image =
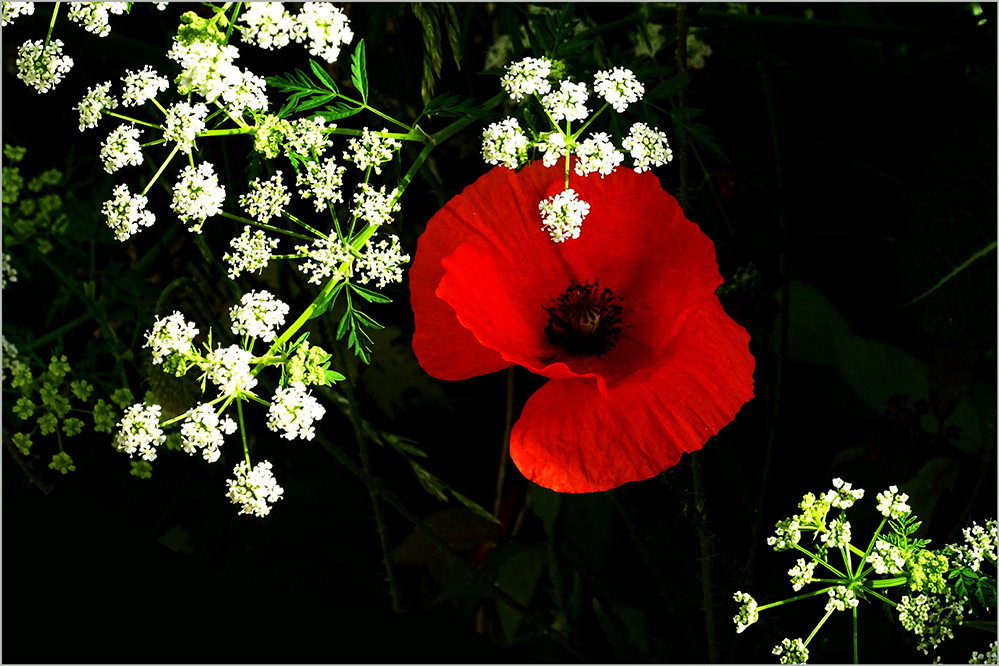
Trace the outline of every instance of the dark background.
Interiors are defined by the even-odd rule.
[[[688,101],[724,151],[724,158],[695,143],[704,170],[689,151],[690,217],[714,240],[726,286],[722,304],[752,335],[757,395],[702,452],[706,525],[711,534],[713,599],[720,659],[739,662],[772,661],[771,648],[784,637],[806,636],[822,614],[823,601],[809,600],[769,612],[741,636],[734,633],[732,592],[746,590],[762,604],[792,595],[786,576],[796,557],[762,545],[776,521],[793,513],[804,492],[823,493],[838,476],[868,491],[849,518],[861,547],[875,525],[874,495],[892,484],[904,486],[934,548],[959,540],[961,526],[995,517],[995,251],[989,253],[921,300],[909,303],[996,238],[996,5],[983,3],[980,17],[963,4],[787,4],[729,14],[723,5],[688,5],[688,22],[714,50],[689,86]],[[4,661],[573,661],[573,657],[522,621],[512,644],[503,636],[503,611],[460,577],[433,548],[408,538],[414,527],[388,506],[385,511],[408,613],[393,615],[366,488],[316,442],[285,442],[261,426],[251,434],[286,492],[267,519],[238,516],[223,494],[233,461],[211,465],[163,449],[149,481],[135,478],[106,435],[85,433],[67,442],[78,471],[63,477],[45,468],[55,443],[36,436],[34,467],[54,491],[44,496],[4,454]],[[487,575],[527,588],[531,609],[547,619],[567,602],[572,636],[589,661],[707,661],[699,547],[689,457],[657,478],[596,495],[554,497],[528,485],[511,464],[507,469],[505,531],[499,535],[424,492],[397,451],[375,447],[372,469],[409,508],[432,523]],[[142,339],[164,284],[194,275],[219,313],[233,298],[170,214],[164,189],[149,195],[158,222],[123,244],[114,242],[98,211],[118,177],[138,187],[138,169],[105,175],[96,154],[114,120],[80,133],[75,106],[89,87],[147,63],[172,77],[165,51],[179,10],[136,6],[131,17],[111,16],[112,35],[101,40],[61,16],[55,32],[77,64],[56,90],[38,96],[14,77],[16,48],[26,39],[43,39],[50,13],[42,6],[4,29],[3,142],[28,147],[22,173],[63,168],[71,223],[51,257],[77,282],[95,279],[123,340]],[[406,283],[385,289],[395,303],[365,309],[388,328],[376,338],[372,366],[338,367],[358,382],[361,414],[378,428],[410,438],[428,453],[426,469],[491,510],[504,420],[505,373],[449,384],[427,378],[411,355],[412,318]],[[422,25],[408,5],[346,5],[357,38],[365,37],[374,104],[404,121],[419,113],[423,50]],[[10,248],[21,280],[3,291],[4,335],[19,346],[85,311],[27,244]],[[404,199],[396,231],[411,254],[427,219],[488,168],[478,156],[480,122],[439,148]],[[461,71],[444,39],[440,91],[484,101],[500,90],[496,76],[481,75],[486,48],[525,19],[517,5],[459,5]],[[875,605],[862,604],[860,646],[863,661],[922,662],[912,637]],[[638,4],[578,4],[575,16],[615,28],[591,35],[616,66],[636,63],[628,38]],[[81,376],[112,378],[106,343],[93,321],[57,342]],[[234,211],[250,140],[198,141],[208,157],[228,170],[227,210]],[[242,45],[239,64],[265,76],[307,65],[305,46],[292,44],[276,54]],[[809,646],[813,662],[851,660],[848,615],[834,615]],[[285,265],[262,278],[299,312],[316,294]],[[321,432],[351,456],[356,449],[351,421],[330,405]],[[941,651],[945,661],[964,660],[995,638],[966,628]],[[209,248],[226,248],[234,227],[220,217],[205,226]],[[516,370],[514,416],[543,379]],[[171,392],[139,362],[130,367],[133,387]],[[651,6],[648,20],[675,36],[676,10]],[[679,193],[678,160],[657,170],[666,191]],[[4,428],[16,433],[15,393],[4,387]],[[348,46],[330,72],[349,92]],[[569,72],[591,80],[593,58],[583,57]],[[181,291],[175,307],[193,313],[195,296]],[[357,117],[342,125],[381,127],[374,117]],[[665,127],[675,153],[683,143],[675,127]],[[673,65],[670,43],[657,56],[658,65]],[[157,258],[137,272],[135,262],[150,252]],[[450,120],[423,121],[432,132]],[[403,170],[416,153],[406,146]]]

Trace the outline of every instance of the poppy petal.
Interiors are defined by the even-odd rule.
[[[557,492],[591,492],[611,489],[628,482],[650,478],[678,462],[682,453],[697,450],[731,420],[753,393],[752,373],[756,363],[748,349],[749,334],[727,316],[715,296],[682,312],[679,327],[658,363],[633,374],[628,380],[601,392],[593,379],[550,380],[529,399],[511,433],[510,454],[518,468],[529,480]]]

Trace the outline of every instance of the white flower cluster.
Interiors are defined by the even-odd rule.
[[[308,38],[310,54],[318,56],[331,63],[338,59],[341,44],[348,45],[353,39],[353,34],[346,16],[340,9],[326,2],[305,2],[296,18],[291,37],[299,44]]]
[[[99,36],[104,37],[110,34],[109,14],[120,15],[126,11],[128,3],[124,2],[70,2],[69,7],[68,18],[82,25],[86,30]]]
[[[601,132],[582,142],[575,148],[575,153],[579,159],[575,165],[575,172],[582,177],[593,172],[599,173],[601,178],[613,172],[616,167],[620,165],[624,158],[624,154],[617,150],[606,133]]]
[[[285,137],[285,146],[286,152],[297,154],[318,159],[331,144],[328,136],[338,126],[334,124],[326,125],[326,120],[319,116],[312,118],[299,118],[292,122]]]
[[[232,503],[242,505],[239,514],[248,514],[264,517],[269,514],[272,504],[282,497],[283,489],[277,484],[272,472],[272,464],[268,461],[263,461],[257,464],[251,471],[247,462],[243,459],[234,469],[235,480],[227,480],[228,491],[227,496]]]
[[[167,56],[179,64],[184,71],[175,79],[179,93],[185,95],[191,92],[200,93],[207,101],[214,101],[224,90],[232,85],[241,77],[241,71],[232,63],[239,53],[235,46],[223,45],[213,40],[184,42],[176,38]]]
[[[45,47],[43,40],[29,41],[19,46],[15,63],[18,68],[17,76],[28,85],[32,86],[40,93],[47,92],[60,83],[75,63],[71,57],[63,55],[63,49],[64,43],[58,39],[52,39]]]
[[[552,62],[546,58],[537,59],[528,57],[518,62],[513,63],[507,68],[507,72],[500,80],[501,87],[508,93],[513,101],[520,102],[524,97],[536,94],[543,95],[551,91],[551,85],[547,78],[550,74]]]
[[[223,259],[230,265],[228,273],[230,278],[235,279],[240,273],[258,271],[266,267],[272,253],[277,248],[278,240],[267,237],[262,230],[252,230],[245,226],[240,236],[234,238],[230,244],[233,252],[224,255]]]
[[[289,311],[289,306],[266,291],[245,293],[242,297],[240,304],[232,307],[229,312],[232,323],[232,332],[241,335],[247,335],[258,338],[265,342],[271,342],[275,337],[277,328],[284,324],[285,318]]]
[[[170,85],[167,79],[158,74],[147,64],[142,70],[128,70],[121,80],[124,85],[123,106],[138,106],[155,97],[158,92],[166,91]]]
[[[12,283],[17,281],[17,272],[10,263],[10,255],[7,253],[2,253],[2,263],[0,263],[0,288],[6,289],[8,281]]]
[[[897,574],[902,572],[906,562],[904,556],[903,551],[898,547],[882,539],[878,539],[875,544],[867,559],[867,563],[871,565],[876,573],[881,574]]]
[[[598,71],[595,75],[594,92],[608,103],[619,113],[623,113],[629,105],[640,100],[644,93],[644,88],[632,71],[624,68],[616,67],[610,70]]]
[[[381,165],[391,160],[395,151],[401,147],[401,142],[376,132],[371,132],[365,127],[361,136],[351,138],[349,142],[350,151],[346,151],[342,154],[345,160],[353,161],[362,172],[372,167],[376,174],[381,174]],[[382,132],[388,132],[384,128]]]
[[[108,95],[111,85],[110,81],[90,88],[82,101],[73,109],[79,111],[80,117],[79,129],[82,131],[87,128],[95,127],[100,119],[103,110],[116,108],[118,104],[116,99]]]
[[[287,45],[290,41],[295,22],[289,13],[280,2],[253,2],[245,4],[245,9],[239,16],[240,27],[244,40],[265,49],[270,50],[281,48]]]
[[[240,72],[229,79],[228,84],[221,92],[222,98],[227,107],[228,114],[233,117],[240,117],[247,108],[257,111],[265,111],[268,107],[268,101],[265,94],[266,83],[264,78],[247,71]]]
[[[146,461],[153,461],[156,457],[156,447],[160,445],[166,440],[159,426],[161,407],[157,405],[134,404],[127,409],[118,425],[119,431],[116,437],[116,446],[118,450],[127,453],[132,457],[136,452]]]
[[[257,383],[257,379],[250,374],[250,363],[253,359],[253,355],[235,344],[225,348],[217,348],[209,352],[206,359],[207,363],[206,375],[216,386],[222,395],[227,396],[242,392],[249,392]]]
[[[2,3],[2,23],[0,23],[0,27],[5,27],[16,18],[23,15],[32,15],[34,12],[34,2],[5,2]]]
[[[784,638],[781,643],[773,649],[772,654],[778,656],[781,664],[803,664],[807,663],[809,652],[802,639],[798,638],[793,639]]]
[[[333,158],[328,158],[323,163],[310,161],[305,163],[306,168],[297,174],[297,184],[304,187],[299,190],[299,195],[305,199],[315,197],[314,204],[318,213],[327,209],[327,202],[343,202],[341,189],[345,167],[337,166]]]
[[[374,225],[390,224],[393,220],[392,213],[400,211],[400,204],[396,200],[397,190],[386,193],[384,184],[378,191],[367,183],[361,183],[354,195],[353,199],[354,203],[353,214],[368,223]]]
[[[629,134],[622,142],[624,149],[628,150],[634,162],[634,170],[639,173],[649,170],[650,166],[660,166],[672,160],[672,152],[669,147],[666,136],[663,132],[655,130],[642,123],[634,123],[630,129]]]
[[[803,558],[799,558],[796,563],[795,567],[789,570],[788,572],[794,591],[800,591],[804,585],[811,583],[814,580],[813,575],[817,562],[813,560],[807,563]]]
[[[775,551],[781,552],[792,548],[800,541],[801,535],[801,526],[795,518],[790,518],[779,521],[775,527],[776,531],[774,536],[768,537],[767,544],[773,547]]]
[[[999,654],[997,654],[997,641],[993,641],[985,654],[978,653],[977,651],[973,651],[969,664],[998,664]]]
[[[527,161],[529,140],[516,119],[511,117],[499,122],[493,123],[484,130],[482,138],[482,156],[486,163],[505,166],[514,170]]]
[[[325,414],[325,408],[307,391],[304,383],[296,382],[285,388],[279,388],[275,391],[272,403],[268,411],[268,427],[275,432],[282,431],[282,437],[291,440],[299,437],[305,440],[312,440],[315,434],[313,423],[322,419]]]
[[[908,499],[908,495],[904,493],[898,493],[898,487],[893,485],[889,489],[877,495],[876,498],[878,502],[877,509],[883,516],[898,520],[911,511],[911,507],[906,502]]]
[[[228,434],[234,433],[238,426],[234,421],[227,416],[220,420],[218,415],[210,404],[200,404],[189,412],[187,418],[181,427],[181,445],[184,451],[191,455],[200,450],[205,460],[210,463],[216,462],[220,456],[219,448],[224,442],[223,433]]]
[[[137,166],[142,163],[143,157],[138,139],[140,130],[133,125],[127,125],[123,124],[114,129],[102,144],[100,155],[106,173],[113,173],[127,165]]]
[[[164,140],[176,142],[181,153],[191,154],[197,134],[205,130],[205,119],[209,110],[206,105],[199,103],[192,105],[186,102],[178,102],[167,109],[164,124]]]
[[[171,207],[185,223],[194,223],[188,229],[198,234],[207,218],[221,213],[225,195],[225,188],[220,183],[210,162],[203,162],[196,167],[185,166],[173,188],[173,199]]]
[[[927,655],[929,649],[935,649],[945,640],[954,637],[952,626],[963,622],[963,605],[951,595],[947,587],[945,596],[921,594],[915,597],[903,596],[897,607],[900,622],[907,631],[911,631],[921,638],[916,647]]]
[[[551,167],[555,165],[559,159],[567,155],[570,147],[567,142],[565,136],[560,132],[551,132],[545,136],[544,140],[537,145],[544,150],[542,161],[545,167]]]
[[[953,567],[966,567],[976,571],[980,570],[981,563],[987,559],[995,564],[999,555],[997,548],[997,522],[994,518],[987,521],[985,528],[973,522],[971,527],[963,528],[965,543],[960,545],[954,544],[945,547],[945,552],[950,557]]]
[[[840,611],[846,610],[848,608],[853,608],[858,606],[859,602],[854,591],[842,585],[829,589],[828,593],[829,599],[825,607],[826,612],[834,609]]]
[[[299,265],[300,270],[304,273],[312,273],[308,283],[319,284],[344,262],[351,260],[352,256],[346,244],[334,235],[329,238],[315,240],[311,247],[301,246],[296,246],[296,251],[304,255],[309,260]]]
[[[0,348],[2,348],[2,370],[2,379],[6,380],[6,371],[9,370],[13,373],[17,373],[23,364],[17,359],[19,352],[15,345],[7,341],[4,335],[0,339]]]
[[[402,253],[398,236],[391,235],[387,238],[382,238],[376,245],[372,240],[368,243],[360,259],[356,260],[354,266],[360,283],[376,282],[378,288],[382,288],[389,283],[401,282],[403,277],[402,265],[410,260],[410,255]]]
[[[113,191],[113,199],[104,203],[102,207],[102,212],[106,217],[107,223],[114,233],[117,241],[124,241],[137,232],[140,225],[148,227],[154,223],[155,217],[150,211],[146,210],[147,198],[140,194],[131,195],[126,184],[116,185]]]
[[[582,222],[590,210],[590,204],[579,199],[575,191],[571,188],[552,196],[539,203],[543,226],[549,233],[554,242],[563,242],[569,238],[578,238]]]
[[[590,111],[586,106],[588,95],[586,83],[574,83],[564,80],[560,82],[559,89],[546,95],[542,99],[542,104],[553,120],[557,122],[563,120],[571,121],[582,120],[589,116]]]
[[[852,485],[839,478],[835,478],[832,482],[834,489],[829,490],[822,498],[826,502],[830,503],[832,507],[843,509],[850,508],[856,500],[863,498],[865,491],[862,489],[852,490]]]
[[[747,628],[759,619],[758,605],[751,595],[738,591],[733,596],[734,600],[741,604],[740,608],[737,615],[732,619],[736,625],[737,633],[742,633]]]
[[[825,542],[830,548],[843,548],[848,547],[851,540],[851,526],[849,522],[845,520],[840,517],[831,521],[827,531],[822,532],[819,536],[821,541]]]
[[[179,354],[183,355],[189,353],[193,347],[193,340],[199,332],[194,323],[186,321],[183,315],[178,311],[174,311],[171,315],[161,318],[157,317],[152,328],[146,335],[147,341],[143,346],[151,349],[153,365],[158,365],[166,358],[174,354]]]
[[[251,192],[239,197],[239,203],[250,216],[262,223],[267,223],[271,218],[279,216],[282,212],[291,202],[291,197],[281,179],[283,173],[279,170],[269,179],[261,183],[259,176],[250,184]]]

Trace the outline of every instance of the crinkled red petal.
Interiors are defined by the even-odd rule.
[[[676,464],[683,453],[697,450],[731,420],[753,393],[752,374],[755,362],[748,349],[749,334],[727,316],[714,296],[681,312],[678,327],[658,363],[633,374],[628,380],[601,392],[592,378],[548,382],[529,399],[511,434],[510,453],[517,467],[530,481],[559,492],[588,492],[612,489],[627,482],[647,479]]]

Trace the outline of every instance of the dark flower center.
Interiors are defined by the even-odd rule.
[[[564,349],[572,355],[602,355],[617,344],[622,328],[622,307],[613,301],[621,299],[614,296],[612,290],[607,287],[600,291],[598,278],[592,285],[588,281],[580,286],[574,279],[560,296],[552,300],[552,305],[548,307],[542,306],[549,314],[549,320],[544,331],[549,342]]]

